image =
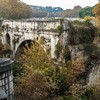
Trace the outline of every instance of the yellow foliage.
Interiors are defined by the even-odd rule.
[[[28,67],[33,69],[35,72],[36,70],[39,71],[39,70],[43,71],[43,69],[44,69],[49,66],[50,66],[50,62],[48,57],[44,50],[41,46],[41,45],[37,43],[32,43],[34,44],[30,47],[26,46],[28,47],[24,49],[24,54],[21,56],[20,61],[23,65],[24,67]]]
[[[19,68],[20,73],[19,71],[20,74],[21,72],[21,76],[18,76],[18,78],[16,78],[15,91],[15,96],[16,100],[30,100],[28,99],[37,100],[45,100],[45,99],[48,95],[45,89],[47,89],[46,78],[45,80],[44,73],[45,69],[50,67],[50,62],[45,52],[41,46],[41,45],[35,42],[34,42],[32,46],[30,47],[26,46],[28,47],[24,49],[24,53],[21,57],[20,60],[19,60],[22,65]]]
[[[100,28],[100,16],[95,18],[96,24],[97,27]]]
[[[41,36],[40,39],[40,41],[39,41],[41,45],[45,44],[45,40],[44,36]]]
[[[93,12],[97,18],[98,17],[100,16],[100,3],[99,3],[94,7]]]
[[[96,23],[97,27],[100,27],[100,3],[99,3],[94,7],[93,12],[95,14],[96,18]]]
[[[82,74],[85,70],[84,60],[82,59],[80,59],[72,62],[73,66],[73,73],[74,77],[76,77]]]
[[[85,16],[84,19],[85,21],[90,20],[94,20],[96,18],[89,16]]]

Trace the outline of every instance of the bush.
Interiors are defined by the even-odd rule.
[[[59,41],[56,46],[55,54],[57,58],[59,58],[63,48],[61,44],[60,43]]]
[[[41,45],[45,44],[45,40],[44,36],[41,36],[40,38],[40,42],[39,40],[40,44],[43,44]]]
[[[20,62],[21,64],[18,63],[18,68],[16,65],[14,68],[15,81],[14,79],[15,87],[15,96],[17,99],[15,100],[20,100],[18,99],[24,100],[28,100],[30,96],[33,100],[53,100],[53,99],[57,100],[61,95],[65,95],[68,89],[72,82],[72,73],[71,66],[67,66],[63,64],[62,63],[61,67],[57,65],[52,64],[47,57],[45,52],[43,50],[40,45],[36,43],[37,44],[32,44],[34,45],[30,48],[25,49],[25,54],[21,56]],[[24,91],[23,89],[24,87]]]
[[[73,26],[84,27],[88,26],[93,25],[90,21],[90,20],[83,21],[75,20],[76,21],[72,21],[71,23]]]
[[[63,26],[61,25],[62,26],[58,26],[56,29],[60,36],[62,34],[64,30],[63,31]]]
[[[100,90],[98,86],[99,91],[96,91],[95,86],[93,87],[88,87],[88,86],[84,88],[79,94],[80,97],[78,97],[82,100],[99,100],[100,98]]]
[[[72,80],[72,71],[70,66],[64,67],[65,66],[58,68],[60,67],[52,67],[45,72],[46,77],[50,86],[52,91],[49,93],[55,95],[60,95],[58,96],[63,95],[64,95],[68,89],[71,84]]]

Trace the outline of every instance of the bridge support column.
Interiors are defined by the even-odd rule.
[[[9,60],[11,59],[4,58],[0,58],[0,100],[13,100],[13,73],[12,75],[13,71],[13,67],[12,69],[13,65],[12,67],[13,61]]]
[[[54,59],[56,57],[55,54],[56,47],[55,47],[58,41],[58,36],[54,35],[51,35],[51,58]]]

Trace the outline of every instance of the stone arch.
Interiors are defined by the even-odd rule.
[[[15,53],[15,58],[19,58],[21,54],[25,53],[24,52],[24,48],[26,47],[27,44],[30,48],[31,47],[33,42],[35,41],[32,40],[26,40],[22,42],[18,47]]]
[[[10,45],[10,36],[7,32],[6,37],[6,43]]]

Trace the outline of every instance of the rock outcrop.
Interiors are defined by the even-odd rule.
[[[90,26],[81,27],[77,26],[79,27],[74,27],[68,22],[67,21],[65,25],[64,23],[64,32],[59,36],[58,47],[59,50],[58,51],[56,50],[57,51],[59,56],[57,56],[58,60],[58,61],[67,62],[69,60],[71,60],[72,64],[74,67],[73,69],[75,73],[73,73],[77,75],[76,76],[79,80],[82,79],[84,80],[84,85],[89,84],[87,85],[91,84],[95,84],[98,79],[96,78],[100,78],[100,49],[96,46],[98,45],[93,44],[93,43],[95,36],[95,32],[94,27],[90,25]]]

